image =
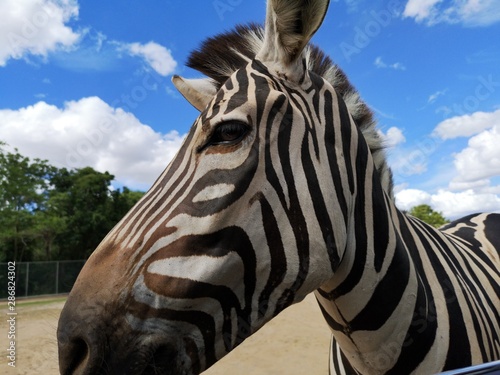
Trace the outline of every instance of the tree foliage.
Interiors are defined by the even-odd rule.
[[[437,228],[449,222],[443,215],[441,212],[434,211],[429,205],[423,204],[413,207],[409,212],[409,214],[420,219],[421,220]]]
[[[72,170],[52,166],[46,160],[30,159],[22,155],[15,149],[13,153],[4,150],[4,144],[0,142],[0,261],[65,260],[86,259],[110,230],[142,196],[142,192],[131,191],[126,187],[114,190],[111,186],[114,176],[107,172],[103,173],[96,171],[90,167]]]

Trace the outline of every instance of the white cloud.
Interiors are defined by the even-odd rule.
[[[20,59],[32,56],[40,56],[45,59],[49,54],[60,65],[66,68],[76,70],[109,70],[116,66],[121,52],[125,51],[128,55],[140,58],[160,75],[165,76],[172,74],[175,70],[177,63],[168,49],[155,42],[151,42],[144,44],[108,40],[106,35],[89,27],[74,31],[67,23],[78,18],[79,10],[78,0],[0,0],[0,67],[6,65],[9,59]]]
[[[68,70],[77,72],[92,71],[98,71],[103,72],[120,70],[121,66],[127,63],[125,57],[130,57],[146,66],[148,71],[153,71],[162,76],[166,76],[173,73],[176,69],[177,63],[169,50],[159,44],[152,42],[145,44],[135,43],[131,43],[110,39],[101,32],[95,30],[90,27],[81,30],[79,41],[74,47],[68,50],[61,50],[50,54],[51,61],[60,67]]]
[[[500,186],[492,184],[500,174],[500,116],[500,110],[491,113],[479,112],[469,115],[455,117],[442,122],[434,129],[434,135],[439,136],[436,140],[460,137],[469,137],[467,146],[460,151],[451,155],[454,168],[447,168],[452,176],[447,188],[442,188],[431,194],[427,192],[406,187],[396,193],[397,202],[400,208],[407,210],[418,204],[428,204],[436,210],[443,212],[447,218],[453,219],[476,212],[500,212]],[[407,160],[411,159],[410,155],[396,160],[396,173],[401,170],[401,160]],[[425,158],[415,158],[414,163],[406,163],[410,166],[417,164]],[[433,185],[443,186],[443,181]],[[407,170],[412,170],[407,166]]]
[[[458,175],[455,179],[455,182],[470,182],[478,180],[491,178],[500,175],[500,118],[491,129],[484,131],[470,139],[466,148],[460,152],[456,154],[454,162]]]
[[[160,75],[165,76],[172,74],[175,70],[177,63],[172,56],[170,50],[154,42],[150,42],[146,44],[134,43],[125,45],[126,50],[133,56],[138,56],[142,58]]]
[[[0,131],[2,140],[7,142],[10,146],[18,148],[21,153],[32,158],[36,157],[49,160],[52,164],[59,167],[76,168],[90,166],[100,171],[108,171],[116,176],[117,181],[132,188],[147,189],[167,165],[180,147],[183,137],[174,131],[167,134],[160,134],[148,126],[141,123],[134,115],[119,108],[113,108],[97,97],[90,97],[75,101],[66,102],[62,109],[41,101],[34,105],[16,110],[0,110]]]
[[[434,103],[439,97],[444,95],[446,94],[448,90],[446,88],[445,90],[441,90],[436,92],[429,96],[428,101],[429,104]]]
[[[374,65],[378,68],[387,69],[402,70],[406,70],[406,67],[401,63],[397,62],[392,64],[388,64],[383,61],[381,57],[377,57],[374,63]]]
[[[434,210],[442,212],[446,218],[453,220],[472,213],[481,212],[500,212],[500,198],[497,194],[491,193],[478,193],[471,189],[460,192],[452,192],[445,190],[440,190],[433,195],[421,190],[411,189],[406,189],[396,193],[396,203],[399,208],[404,210],[408,210],[417,205],[424,204],[430,205]]]
[[[428,193],[421,190],[413,189],[403,189],[395,194],[396,202],[399,209],[406,210],[410,210],[412,207],[423,204],[429,204],[432,196]]]
[[[438,3],[442,2],[442,0],[409,0],[404,10],[403,15],[405,17],[411,17],[415,18],[419,22],[425,19],[430,17],[435,7]]]
[[[49,52],[62,48],[68,48],[74,45],[79,39],[79,34],[65,24],[78,16],[78,4],[76,0],[59,1],[55,0],[1,0],[0,5],[0,13],[2,19],[0,23],[0,66],[5,66],[9,59],[20,59],[30,55],[46,57]]]
[[[375,66],[380,68],[384,68],[388,66],[383,62],[381,57],[377,57],[374,63]]]
[[[401,209],[408,210],[419,204],[428,204],[435,210],[443,212],[447,218],[453,219],[476,212],[500,212],[500,186],[497,181],[500,174],[500,120],[500,109],[493,112],[477,112],[470,115],[458,116],[441,122],[434,130],[433,134],[427,138],[427,142],[421,142],[418,148],[410,151],[399,148],[395,149],[396,157],[389,155],[395,176],[401,176],[405,178],[411,175],[424,172],[430,163],[431,157],[439,145],[444,140],[464,137],[468,138],[467,146],[450,155],[445,157],[454,164],[448,167],[437,171],[434,176],[426,179],[420,186],[431,187],[433,192],[410,188],[407,184],[400,186],[396,192],[396,202]]]
[[[449,189],[453,191],[458,191],[469,190],[480,191],[484,192],[484,190],[490,190],[490,183],[491,183],[489,179],[483,179],[479,180],[471,181],[468,182],[452,180],[449,184]]]
[[[403,183],[394,185],[394,186],[393,190],[395,194],[396,194],[408,188],[409,187],[409,183],[405,182]]]
[[[434,209],[443,213],[447,218],[454,219],[473,213],[480,212],[500,212],[500,198],[497,194],[482,193],[484,194],[477,193],[471,189],[461,192],[452,192],[445,190],[441,190],[439,191],[431,197],[431,205]]]
[[[443,139],[450,139],[458,137],[469,137],[495,126],[500,126],[500,110],[493,112],[477,112],[470,115],[458,116],[448,119],[438,124],[433,133]]]
[[[408,17],[413,18],[418,22],[425,22],[429,25],[441,23],[448,23],[452,24],[461,23],[467,26],[487,26],[500,21],[500,3],[496,0],[409,0],[403,13],[403,17]]]
[[[404,137],[403,133],[399,128],[395,127],[392,127],[388,129],[386,133],[379,131],[379,133],[383,140],[383,142],[385,146],[390,148],[395,147],[400,144],[405,142],[406,138]]]

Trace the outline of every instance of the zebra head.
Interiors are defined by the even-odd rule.
[[[331,279],[342,258],[349,235],[349,215],[355,177],[349,172],[356,161],[358,131],[343,100],[328,81],[309,70],[312,57],[309,41],[322,22],[328,6],[328,0],[268,0],[265,30],[247,29],[246,48],[256,52],[253,57],[226,49],[246,62],[222,82],[212,78],[193,80],[174,77],[174,83],[187,100],[201,112],[177,155],[143,198],[106,237],[89,259],[75,284],[60,318],[58,333],[61,374],[197,374],[209,367],[288,306],[298,301]]]

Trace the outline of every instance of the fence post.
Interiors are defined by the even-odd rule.
[[[58,293],[58,287],[59,271],[59,263],[61,262],[57,261],[56,262],[56,275],[55,279],[56,285],[55,291],[57,295]]]
[[[26,265],[26,282],[25,293],[25,297],[29,296],[28,295],[29,281],[29,268],[30,262],[27,262]]]

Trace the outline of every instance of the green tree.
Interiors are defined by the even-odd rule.
[[[116,190],[112,192],[113,200],[113,207],[110,212],[113,212],[113,221],[117,222],[141,199],[145,192],[137,191],[133,191],[126,187],[124,187],[120,190]]]
[[[75,170],[62,169],[53,177],[52,181],[54,188],[51,194],[51,200],[55,202],[54,207],[63,212],[65,231],[57,235],[55,240],[60,252],[59,257],[66,259],[84,259],[88,257],[106,235],[140,198],[144,193],[131,191],[126,187],[121,190],[113,190],[111,186],[114,176],[107,172],[101,173],[89,167]]]
[[[57,208],[66,219],[66,230],[55,238],[60,251],[60,256],[66,259],[82,259],[88,257],[93,250],[114,224],[111,219],[112,213],[108,209],[112,206],[111,201],[112,197],[109,188],[114,176],[107,172],[103,173],[87,168],[72,170],[61,169],[52,181],[54,188],[51,194],[51,200],[56,203]]]
[[[105,236],[142,196],[142,192],[132,191],[125,187],[121,189],[113,189],[111,185],[114,176],[107,172],[101,173],[89,167],[75,170],[59,169],[49,165],[47,161],[38,159],[31,160],[21,154],[15,149],[15,153],[4,151],[5,144],[0,141],[0,261],[29,261],[33,260],[82,259],[87,258]]]
[[[49,199],[46,209],[35,213],[35,221],[33,225],[35,236],[41,242],[35,254],[35,259],[49,261],[56,257],[57,259],[57,251],[58,247],[54,246],[57,236],[68,230],[67,221],[68,221],[67,217],[63,216],[57,206],[54,206],[54,199]]]
[[[413,207],[409,212],[409,214],[420,219],[421,220],[437,228],[449,222],[443,215],[441,212],[434,211],[429,205],[423,204]]]
[[[35,230],[36,214],[44,208],[50,184],[49,182],[56,169],[45,160],[36,159],[32,160],[20,154],[16,148],[13,153],[3,150],[5,144],[0,142],[0,246],[2,250],[0,258],[18,261],[32,259],[38,235]]]

